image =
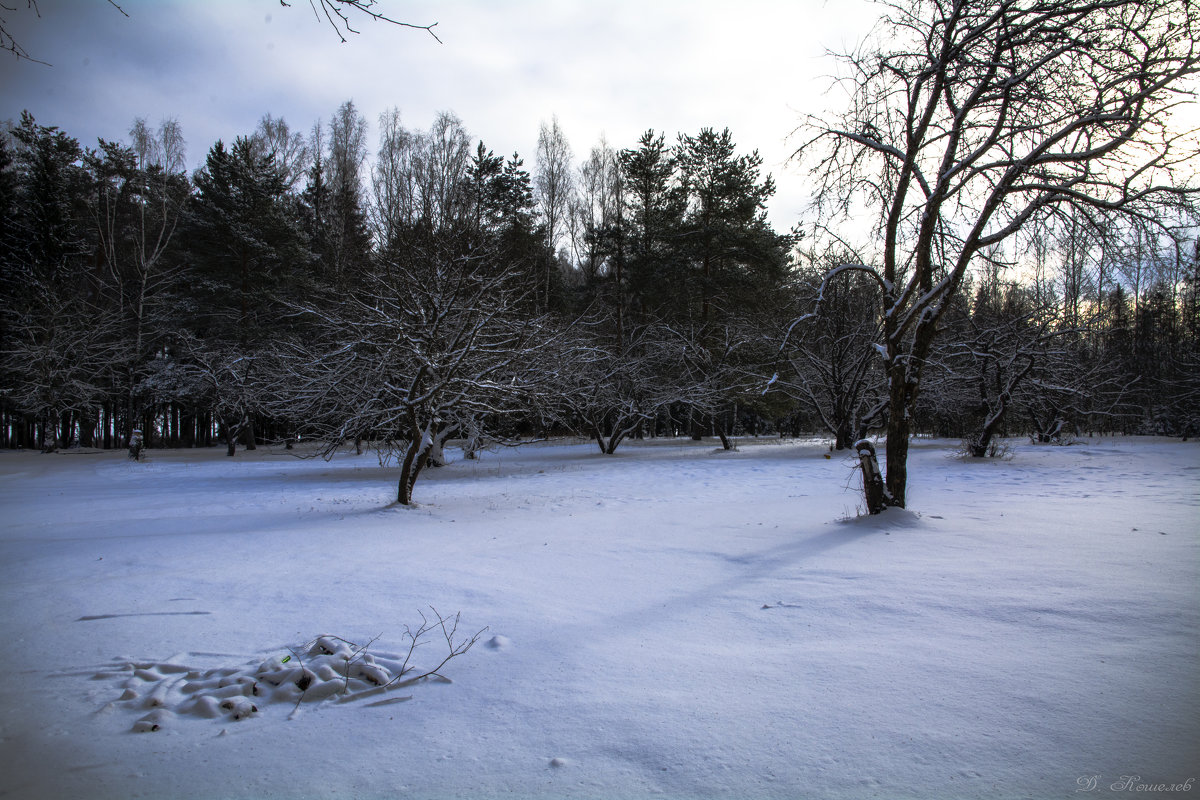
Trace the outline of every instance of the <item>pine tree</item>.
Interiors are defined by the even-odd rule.
[[[675,180],[675,162],[662,134],[649,130],[640,137],[638,148],[621,151],[618,156],[621,167],[626,208],[624,215],[628,244],[624,271],[627,276],[629,308],[633,314],[667,318],[681,318],[684,313],[683,294],[678,289],[684,285],[684,263],[681,257],[682,223],[686,200],[685,194]]]
[[[757,151],[747,155],[737,155],[730,131],[705,128],[696,136],[681,135],[676,151],[680,182],[688,197],[688,209],[683,222],[683,237],[691,262],[689,315],[703,326],[754,302],[761,294],[775,290],[783,278],[788,251],[795,240],[773,233],[766,217],[766,203],[776,190],[772,177],[760,177],[762,160]]]
[[[31,424],[22,426],[20,446],[37,446],[47,449],[72,443],[78,420],[98,406],[103,393],[106,353],[87,270],[89,249],[83,201],[89,184],[79,143],[56,127],[41,126],[25,111],[18,126],[10,131],[16,145],[5,181],[8,191],[5,214],[3,328],[3,363],[5,405],[11,414],[22,413]]]
[[[28,112],[23,112],[20,123],[11,133],[20,145],[18,160],[21,187],[16,228],[21,231],[21,253],[16,259],[30,284],[51,292],[63,289],[72,276],[71,259],[81,257],[87,250],[79,206],[86,183],[86,176],[81,168],[82,153],[78,141],[56,128],[38,125]]]
[[[256,441],[255,425],[270,387],[270,345],[284,333],[289,303],[310,293],[312,257],[303,234],[297,204],[293,202],[278,171],[269,156],[257,155],[252,141],[240,136],[229,150],[219,140],[209,152],[205,167],[195,174],[197,194],[190,208],[185,235],[194,305],[188,342],[191,381],[205,387],[231,456],[239,434],[250,448]]]
[[[330,266],[330,242],[331,192],[328,182],[324,158],[319,147],[313,149],[313,160],[307,172],[307,184],[300,197],[299,212],[302,229],[307,239],[312,254],[322,273],[322,278],[327,282],[332,282],[333,277]]]
[[[310,259],[294,205],[287,202],[286,187],[269,156],[257,156],[250,140],[239,136],[230,150],[219,140],[209,152],[204,168],[195,174],[196,196],[188,213],[186,239],[198,304],[196,321],[201,338],[220,338],[246,344],[266,336],[271,322],[269,308],[289,292],[303,291],[304,276]]]

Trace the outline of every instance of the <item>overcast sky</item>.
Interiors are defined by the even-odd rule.
[[[827,92],[836,65],[825,51],[850,49],[872,24],[876,11],[861,0],[470,0],[434,2],[380,1],[377,7],[404,22],[436,24],[441,45],[426,33],[362,19],[344,45],[326,22],[317,20],[307,0],[291,0],[289,9],[271,0],[117,0],[127,17],[105,0],[38,0],[39,19],[18,0],[16,11],[3,11],[7,26],[30,55],[52,66],[0,56],[0,119],[17,120],[22,109],[94,147],[97,137],[125,140],[134,117],[145,117],[153,128],[166,117],[178,118],[188,143],[187,161],[194,170],[215,141],[250,133],[265,113],[284,117],[295,130],[309,131],[316,120],[326,121],[343,101],[352,99],[371,125],[370,144],[377,142],[379,114],[397,106],[407,128],[426,129],[441,109],[456,112],[471,136],[504,156],[517,150],[532,171],[539,125],[556,114],[579,162],[604,135],[613,148],[631,147],[648,127],[669,135],[729,126],[741,152],[758,149],[780,189],[770,208],[773,222],[783,230],[798,220],[806,201],[803,176],[785,163],[796,142],[787,140],[803,114],[840,100]]]

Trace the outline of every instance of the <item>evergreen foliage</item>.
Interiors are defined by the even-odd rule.
[[[884,324],[881,285],[862,271],[836,269],[857,260],[849,251],[800,252],[798,235],[774,231],[765,213],[775,188],[757,153],[739,154],[730,131],[706,128],[673,144],[651,129],[628,149],[594,148],[576,173],[554,168],[553,221],[547,215],[547,175],[532,176],[516,153],[504,159],[479,142],[473,149],[459,119],[445,113],[426,132],[404,129],[396,111],[384,116],[378,153],[368,171],[362,118],[349,102],[306,140],[269,115],[252,135],[214,144],[192,177],[178,169],[182,133],[166,123],[157,136],[141,123],[133,146],[101,140],[94,151],[28,115],[0,139],[1,443],[8,447],[125,446],[132,429],[143,430],[147,446],[241,445],[319,437],[330,453],[350,441],[376,447],[404,467],[397,499],[409,503],[420,470],[438,464],[445,439],[461,438],[468,453],[485,438],[572,431],[590,437],[608,454],[631,436],[748,434],[818,430],[841,449],[888,424],[886,369],[875,345]],[[925,385],[912,413],[913,430],[963,437],[982,453],[993,437],[1023,433],[1048,442],[1086,431],[1196,435],[1200,421],[1200,250],[1193,213],[1185,209],[1152,234],[1117,220],[1046,227],[1035,245],[990,253],[963,276],[964,290],[941,311],[940,337],[925,358]],[[549,130],[546,156],[571,152],[557,126]]]

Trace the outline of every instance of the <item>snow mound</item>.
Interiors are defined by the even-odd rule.
[[[182,717],[236,722],[258,716],[273,706],[290,707],[293,716],[303,704],[333,700],[342,703],[380,696],[431,677],[450,682],[435,670],[412,676],[415,667],[409,664],[411,653],[374,652],[336,636],[321,635],[301,647],[238,666],[195,669],[179,663],[128,661],[95,677],[118,678],[121,695],[103,709],[122,708],[145,713],[132,725],[135,732],[158,732]],[[412,696],[393,696],[368,704],[372,706],[406,701]]]

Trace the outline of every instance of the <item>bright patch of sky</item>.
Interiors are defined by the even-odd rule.
[[[841,95],[828,92],[837,64],[826,52],[849,50],[868,30],[878,10],[862,0],[743,0],[737,4],[705,0],[607,1],[515,0],[504,3],[476,0],[448,3],[381,0],[376,7],[396,19],[417,24],[435,23],[441,45],[425,32],[359,19],[345,44],[305,0],[284,7],[276,0],[118,0],[127,17],[106,0],[39,0],[37,17],[20,2],[4,15],[8,28],[30,55],[52,66],[0,56],[0,120],[17,120],[25,108],[42,124],[56,125],[92,148],[98,138],[126,140],[133,119],[144,116],[153,128],[164,118],[178,118],[188,143],[187,164],[198,168],[214,141],[251,133],[264,113],[285,118],[294,130],[309,131],[316,120],[327,120],[343,101],[352,99],[371,125],[370,143],[376,142],[379,114],[396,106],[407,128],[426,129],[440,110],[457,114],[472,137],[504,156],[516,151],[532,169],[539,125],[556,115],[579,162],[602,137],[615,149],[633,147],[644,130],[695,134],[703,127],[730,128],[741,153],[757,149],[780,188],[770,208],[774,225],[783,231],[799,220],[807,205],[806,178],[787,159],[799,141],[790,137],[804,114],[819,111]]]

